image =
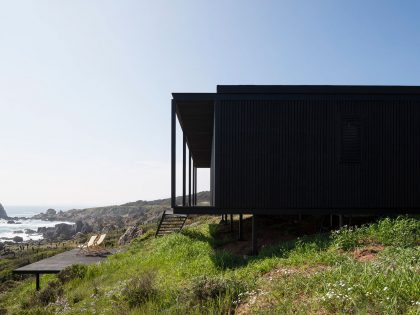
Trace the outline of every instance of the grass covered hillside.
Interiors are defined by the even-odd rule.
[[[101,264],[87,267],[77,266],[66,270],[57,276],[43,276],[40,293],[34,293],[33,281],[28,280],[0,296],[0,308],[8,314],[235,314],[360,314],[420,314],[420,252],[419,248],[420,222],[412,218],[383,219],[377,223],[354,229],[344,228],[336,232],[293,239],[262,248],[259,255],[254,257],[233,254],[227,251],[235,243],[234,238],[215,218],[203,217],[179,233],[155,239],[151,230],[127,247],[125,252],[113,255]]]

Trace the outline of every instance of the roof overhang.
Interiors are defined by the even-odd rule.
[[[194,162],[194,166],[200,168],[209,168],[211,164],[211,152],[213,136],[213,129],[214,121],[213,117],[214,113],[214,105],[215,93],[173,93],[173,99],[176,105],[176,113],[180,124],[184,134]]]
[[[420,86],[380,86],[358,85],[217,85],[217,93],[172,93],[173,99],[176,105],[176,113],[190,150],[196,167],[203,168],[208,168],[211,164],[211,151],[213,138],[214,118],[214,105],[217,98],[238,97],[240,93],[244,97],[251,97],[251,94],[280,95],[390,95],[420,95]]]

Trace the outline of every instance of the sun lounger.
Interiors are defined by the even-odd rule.
[[[92,235],[88,241],[83,244],[79,246],[79,250],[78,254],[82,253],[81,252],[89,250],[92,246],[93,247],[98,237],[98,235]]]
[[[102,245],[106,237],[106,234],[101,234],[95,241],[93,245],[87,248],[86,255],[102,255],[107,254],[110,252]]]

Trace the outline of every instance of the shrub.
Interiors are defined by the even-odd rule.
[[[7,280],[5,281],[0,283],[0,293],[5,292],[10,289],[15,287],[18,283],[15,281],[11,280]],[[0,314],[1,315],[1,311]]]
[[[84,297],[83,298],[83,294],[79,292],[75,292],[71,298],[72,303],[75,304],[76,304],[82,301]]]
[[[192,285],[190,290],[192,295],[193,300],[201,302],[208,300],[213,299],[229,294],[235,296],[243,290],[242,285],[238,282],[230,279],[226,279],[221,277],[215,277],[201,276],[193,280]]]
[[[352,249],[358,246],[363,239],[363,227],[354,229],[350,227],[345,226],[339,230],[333,232],[332,236],[333,242],[337,247],[341,249],[346,250]]]
[[[85,277],[87,270],[87,266],[83,265],[77,265],[77,264],[68,267],[61,271],[57,276],[61,283],[63,284],[68,282],[74,279],[82,279]]]
[[[56,281],[52,281],[54,282],[49,282],[47,286],[36,294],[36,299],[38,303],[44,306],[48,305],[48,304],[56,301],[58,297],[62,295],[63,293],[63,288],[60,282]]]
[[[125,287],[122,292],[123,299],[127,301],[130,308],[136,307],[141,305],[150,299],[155,297],[157,294],[157,290],[155,286],[155,273],[151,271],[148,271],[130,280]]]
[[[357,228],[345,227],[337,231],[333,232],[332,236],[333,242],[337,247],[346,250],[348,250],[367,243],[379,243],[385,245],[392,245],[402,247],[408,247],[414,245],[419,242],[420,228],[420,220],[413,218],[403,217],[399,217],[395,219],[385,218],[374,224]]]
[[[411,246],[416,244],[419,239],[420,235],[420,220],[412,218],[403,217],[399,217],[395,219],[386,218],[380,221],[376,224],[371,227],[376,235],[378,241],[385,245],[392,245],[396,246],[405,247]]]

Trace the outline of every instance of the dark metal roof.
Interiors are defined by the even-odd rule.
[[[371,95],[402,94],[406,95],[409,94],[414,95],[412,94],[420,95],[420,86],[386,86],[350,85],[217,85],[217,94],[360,94]]]

